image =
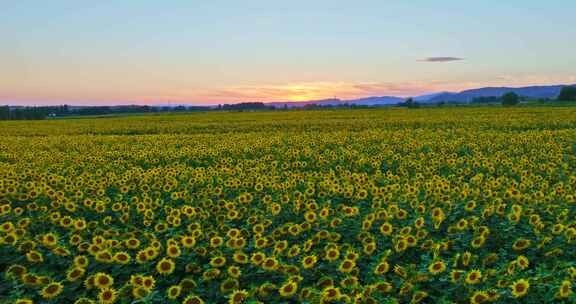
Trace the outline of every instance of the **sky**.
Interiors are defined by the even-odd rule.
[[[576,84],[576,17],[576,1],[570,0],[476,0],[472,1],[434,0],[316,1],[312,0],[270,1],[237,0],[137,1],[58,1],[0,0],[0,104],[27,105],[67,104],[78,105],[149,104],[211,104],[253,101],[297,101],[330,98],[350,99],[371,96],[412,96],[441,91],[453,91],[486,86],[520,86],[542,84]]]

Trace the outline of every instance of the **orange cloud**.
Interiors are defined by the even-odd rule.
[[[358,83],[336,82],[312,82],[308,83],[300,83],[273,85],[251,86],[238,86],[208,90],[183,90],[174,93],[155,96],[146,96],[142,99],[149,100],[168,100],[181,102],[194,100],[209,103],[253,101],[295,101],[314,100],[330,98],[351,99],[369,96],[382,96],[386,95],[401,96],[411,96],[430,92],[433,88],[424,84],[414,83],[378,83],[374,82]]]
[[[175,104],[180,103],[205,105],[210,104],[232,103],[252,101],[295,101],[314,100],[330,98],[351,99],[373,96],[394,96],[405,97],[443,91],[457,91],[488,86],[521,86],[555,84],[576,84],[576,76],[563,77],[542,75],[514,74],[495,76],[489,79],[435,80],[408,82],[329,82],[325,81],[313,82],[299,82],[279,84],[247,85],[240,86],[218,87],[207,89],[198,89],[164,90],[157,88],[149,88],[150,94],[143,95],[133,94],[127,91],[121,93],[105,91],[97,92],[49,92],[45,94],[28,92],[20,94],[16,92],[0,94],[0,103],[19,104],[91,104],[95,105],[116,104]]]
[[[404,97],[415,96],[432,92],[451,91],[457,92],[463,90],[488,86],[522,86],[571,83],[576,81],[573,76],[567,79],[555,77],[534,75],[520,75],[504,75],[485,80],[439,80],[412,82],[308,82],[266,85],[236,86],[221,88],[198,90],[182,90],[174,93],[155,96],[145,96],[137,99],[148,101],[160,101],[202,103],[206,104],[243,102],[250,101],[296,101],[315,100],[331,98],[352,99],[373,96],[393,96]]]

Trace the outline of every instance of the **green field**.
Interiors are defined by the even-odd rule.
[[[0,121],[0,303],[563,303],[576,302],[572,289],[576,274],[576,107],[442,107],[413,109],[406,108],[335,110],[249,112],[137,115],[34,121]]]

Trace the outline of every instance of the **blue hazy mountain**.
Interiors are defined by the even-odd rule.
[[[555,99],[559,94],[562,88],[569,85],[551,85],[547,86],[509,87],[488,87],[466,90],[459,92],[437,92],[413,97],[414,101],[422,103],[434,103],[447,102],[468,103],[478,97],[499,97],[508,92],[513,92],[521,96],[536,99],[546,98],[549,99]],[[265,104],[278,108],[283,107],[303,107],[307,105],[332,106],[344,105],[379,106],[394,105],[405,102],[406,98],[393,96],[373,96],[363,98],[344,100],[336,98],[328,99],[304,101],[292,102],[287,101],[283,102],[270,102]]]
[[[466,90],[457,93],[445,92],[435,96],[427,100],[428,103],[449,102],[453,102],[468,103],[478,97],[499,97],[506,93],[511,92],[518,94],[520,96],[535,99],[539,99],[543,98],[552,99],[556,98],[559,94],[562,88],[568,85],[552,85],[548,86],[532,86],[515,88],[511,87],[488,87]]]

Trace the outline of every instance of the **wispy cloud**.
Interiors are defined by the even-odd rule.
[[[448,62],[459,61],[464,60],[464,58],[456,57],[441,56],[439,57],[428,57],[420,60],[420,61],[427,62],[441,62],[439,63]]]

